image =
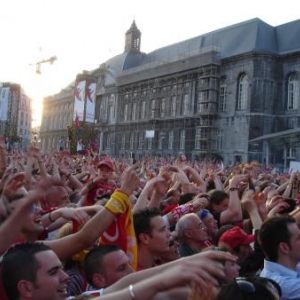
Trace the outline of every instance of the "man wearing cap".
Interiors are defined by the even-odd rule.
[[[106,197],[109,198],[114,191],[117,187],[116,183],[112,178],[114,170],[114,164],[110,159],[106,159],[99,162],[98,166],[98,176],[90,181],[85,185],[81,191],[81,194],[86,196],[85,197],[83,205],[92,205],[96,202]]]
[[[239,258],[238,262],[240,265],[252,254],[253,250],[250,244],[254,242],[255,238],[253,234],[248,234],[241,228],[237,226],[234,227],[225,231],[221,236],[219,240],[218,246],[221,247],[226,247],[231,253],[235,255]]]

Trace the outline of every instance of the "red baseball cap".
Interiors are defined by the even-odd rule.
[[[235,227],[234,227],[225,231],[221,236],[219,240],[219,242],[223,243],[228,245],[233,249],[241,245],[248,245],[254,242],[254,235],[250,234],[247,234],[244,230],[237,226]]]
[[[114,171],[114,163],[110,160],[103,160],[99,162],[98,167],[99,169],[101,166],[105,166],[107,167],[112,171]]]

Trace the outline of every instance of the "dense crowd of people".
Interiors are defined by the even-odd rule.
[[[188,161],[183,153],[179,153],[177,158],[169,159],[148,156],[134,162],[128,158],[116,159],[104,153],[79,153],[73,156],[67,151],[51,151],[44,153],[35,145],[30,145],[27,152],[7,152],[4,138],[0,137],[0,239],[1,271],[0,300],[19,300],[114,299],[187,299],[191,300],[264,299],[300,299],[300,270],[298,265],[300,260],[300,210],[298,205],[300,200],[300,175],[296,172],[280,173],[274,168],[254,162],[226,166],[210,160]]]

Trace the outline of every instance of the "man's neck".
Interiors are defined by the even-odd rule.
[[[24,241],[31,242],[36,242],[38,238],[38,234],[36,233],[22,233],[19,238],[20,238],[21,241],[23,239]]]
[[[193,250],[200,251],[204,248],[203,245],[204,241],[203,243],[201,242],[189,241],[188,240],[185,244],[191,248]]]
[[[300,261],[295,261],[287,256],[283,256],[278,258],[277,263],[283,265],[285,267],[295,271],[297,270],[297,265],[299,262]]]
[[[150,252],[146,247],[140,246],[139,245],[138,256],[138,265],[144,269],[147,269],[153,267],[155,264],[155,262],[158,257],[158,255],[156,255]]]

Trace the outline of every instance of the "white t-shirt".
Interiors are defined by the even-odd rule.
[[[86,291],[80,295],[88,295],[96,297],[100,297],[100,296],[104,295],[104,288],[97,290]],[[71,300],[75,298],[75,296],[70,296],[72,297],[68,297],[67,300]]]

